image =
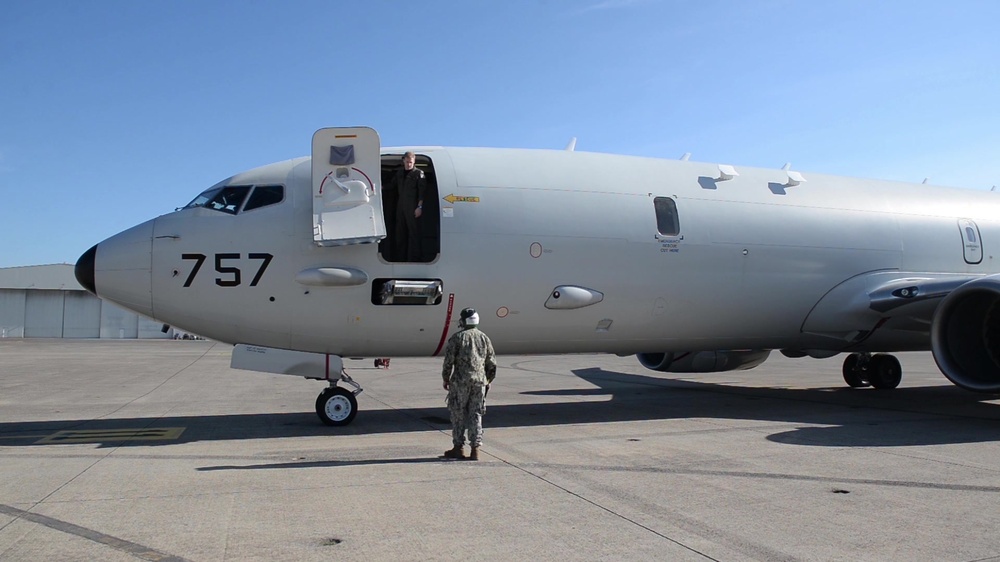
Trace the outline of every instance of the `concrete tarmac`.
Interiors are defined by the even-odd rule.
[[[604,355],[501,356],[498,378],[489,393],[485,440],[480,462],[441,460],[451,442],[438,359],[393,359],[389,370],[375,369],[370,361],[346,361],[348,371],[364,388],[354,424],[339,429],[322,426],[313,409],[324,383],[286,376],[230,370],[228,345],[199,341],[104,341],[0,340],[0,561],[64,560],[289,561],[332,560],[891,560],[970,561],[1000,560],[1000,404],[994,395],[976,395],[952,386],[938,371],[929,353],[899,353],[904,370],[903,385],[894,391],[846,388],[840,374],[842,358],[792,360],[777,354],[752,371],[676,376],[644,370],[633,357]]]

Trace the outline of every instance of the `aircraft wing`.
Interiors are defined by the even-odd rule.
[[[932,301],[936,303],[962,285],[982,276],[979,275],[948,275],[936,277],[908,277],[887,281],[877,288],[869,292],[870,308],[875,311],[888,316],[895,316],[898,309]]]
[[[886,346],[898,347],[905,334],[911,340],[914,332],[930,334],[935,313],[942,300],[960,287],[984,276],[971,274],[946,274],[890,271],[880,271],[856,276],[833,288],[815,306],[803,324],[802,332],[814,338],[813,342],[825,348],[838,348],[836,342],[843,346],[839,350],[852,350],[859,349],[877,351]]]

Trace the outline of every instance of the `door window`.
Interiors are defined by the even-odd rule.
[[[658,234],[666,236],[674,236],[678,235],[680,231],[676,205],[674,199],[667,197],[657,197],[653,199],[656,216]]]

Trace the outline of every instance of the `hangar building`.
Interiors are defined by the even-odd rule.
[[[82,288],[75,278],[73,264],[54,264],[22,267],[0,268],[0,338],[54,338],[163,339],[175,337],[172,328],[164,332],[162,324],[94,296]]]

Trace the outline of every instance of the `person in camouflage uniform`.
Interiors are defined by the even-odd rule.
[[[448,391],[447,402],[452,425],[453,448],[443,453],[446,458],[478,460],[478,450],[482,442],[482,416],[485,410],[485,396],[489,385],[495,378],[497,365],[494,350],[489,337],[478,329],[479,317],[474,309],[466,308],[461,312],[460,323],[461,330],[450,337],[445,350],[443,368],[443,388]],[[467,434],[471,449],[470,456],[465,458],[463,450]]]

